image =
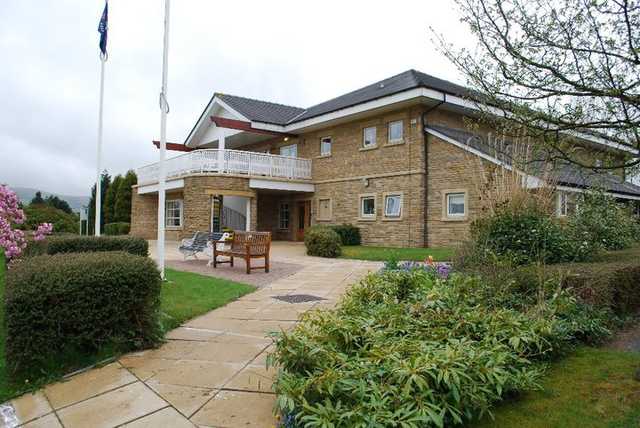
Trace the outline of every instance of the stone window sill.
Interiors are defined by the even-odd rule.
[[[322,154],[324,155],[320,155],[316,156],[316,159],[330,158],[333,155],[331,154]]]
[[[390,147],[397,146],[405,144],[405,141],[403,140],[399,140],[397,141],[390,141],[385,144],[384,147]]]
[[[360,217],[359,216],[358,221],[365,222],[369,222],[376,221],[376,217]]]
[[[383,221],[401,221],[404,219],[401,217],[387,217],[383,218]]]
[[[441,221],[448,222],[464,222],[468,220],[468,217],[466,216],[462,216],[460,217],[443,217],[442,216]]]
[[[364,147],[360,147],[359,150],[360,151],[368,151],[377,149],[380,146],[376,145],[373,145],[375,146]]]
[[[183,227],[181,226],[165,226],[165,230],[170,231],[178,231],[183,229]]]

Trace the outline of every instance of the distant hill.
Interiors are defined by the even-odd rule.
[[[79,212],[83,206],[86,206],[89,202],[90,196],[73,196],[47,192],[39,189],[20,187],[9,187],[15,192],[24,205],[30,203],[37,191],[41,191],[42,197],[45,198],[50,195],[56,196],[61,199],[66,201],[74,211]]]

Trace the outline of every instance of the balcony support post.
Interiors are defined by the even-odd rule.
[[[218,146],[218,165],[219,173],[222,173],[221,174],[225,172],[224,164],[225,156],[225,137],[224,133],[220,136]]]

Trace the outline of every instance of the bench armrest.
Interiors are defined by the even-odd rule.
[[[183,239],[181,242],[180,247],[189,247],[193,245],[194,241],[193,239]]]

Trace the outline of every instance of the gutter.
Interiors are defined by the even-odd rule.
[[[446,103],[446,93],[443,93],[443,99],[435,105],[422,113],[421,118],[421,123],[424,140],[425,177],[424,194],[424,243],[425,247],[428,247],[429,240],[428,227],[429,201],[428,202],[429,190],[429,154],[428,133],[426,132],[427,124],[426,116],[433,111],[434,111],[442,105]]]

